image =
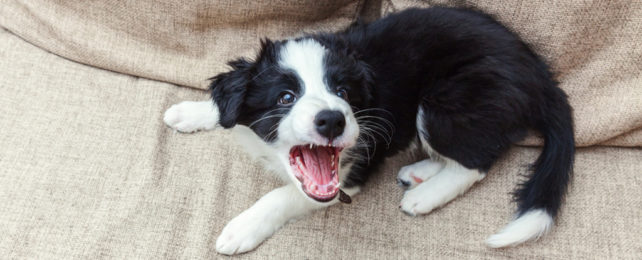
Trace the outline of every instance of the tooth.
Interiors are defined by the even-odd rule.
[[[296,162],[298,165],[302,165],[301,159],[302,158],[298,156],[297,158],[296,156]]]
[[[310,144],[309,147],[309,149],[312,149],[313,145],[314,144]]]

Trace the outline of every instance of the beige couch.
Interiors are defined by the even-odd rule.
[[[394,181],[398,168],[414,159],[409,154],[393,158],[349,205],[336,205],[289,224],[255,250],[238,258],[308,259],[437,258],[594,258],[642,258],[642,43],[642,3],[638,1],[457,1],[357,0],[315,1],[130,1],[53,1],[43,2],[6,0],[0,8],[0,84],[0,257],[5,258],[220,258],[213,246],[224,225],[264,194],[281,184],[251,161],[230,138],[230,132],[222,129],[188,135],[176,133],[162,124],[162,111],[181,100],[207,100],[206,78],[225,70],[224,62],[231,57],[253,55],[261,37],[291,37],[306,31],[339,29],[360,16],[370,19],[407,7],[440,4],[473,6],[492,13],[516,31],[551,63],[575,110],[578,149],[574,181],[554,231],[542,239],[513,249],[488,249],[482,241],[508,222],[514,208],[509,195],[539,152],[539,140],[534,135],[511,150],[491,171],[488,177],[466,194],[432,214],[411,219],[397,209],[402,193]]]

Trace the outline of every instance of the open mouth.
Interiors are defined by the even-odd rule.
[[[301,145],[293,147],[290,151],[290,165],[294,172],[295,176],[301,183],[303,191],[310,197],[320,202],[326,202],[332,200],[338,194],[340,185],[338,173],[339,155],[343,148],[328,146],[320,146],[310,144],[306,145]]]

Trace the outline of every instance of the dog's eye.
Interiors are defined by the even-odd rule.
[[[348,95],[347,91],[343,88],[338,88],[336,91],[336,95],[341,98],[347,101],[348,99]]]
[[[295,102],[297,98],[296,97],[293,93],[289,92],[283,92],[280,97],[278,101],[279,104],[284,105],[288,105]]]

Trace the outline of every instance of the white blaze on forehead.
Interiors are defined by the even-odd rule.
[[[321,94],[320,91],[327,91],[324,81],[325,70],[323,63],[327,49],[315,40],[311,39],[302,39],[304,40],[296,41],[292,40],[287,42],[281,50],[279,64],[283,68],[292,70],[298,75],[301,80],[306,94],[310,94],[313,92],[318,92],[315,94]]]
[[[315,129],[314,118],[321,110],[333,110],[342,112],[345,117],[346,125],[343,134],[334,140],[336,146],[352,146],[356,141],[359,129],[349,104],[330,90],[325,81],[326,72],[324,64],[324,57],[330,51],[314,39],[303,39],[298,41],[290,40],[280,48],[278,66],[284,69],[292,71],[299,78],[302,89],[301,93],[297,93],[298,97],[297,101],[279,125],[278,135],[279,142],[286,146],[285,150],[289,151],[292,145],[309,144],[325,144],[328,140],[320,135]],[[289,159],[284,157],[284,162],[289,169]],[[292,175],[293,181],[297,181]]]

